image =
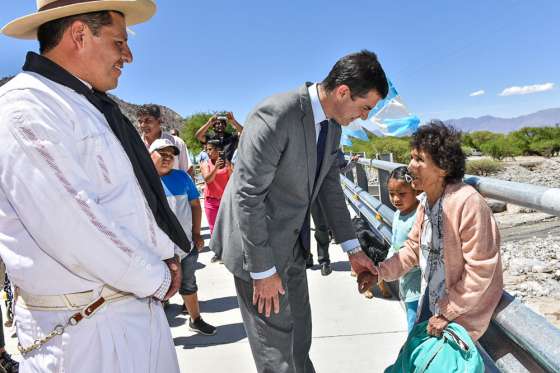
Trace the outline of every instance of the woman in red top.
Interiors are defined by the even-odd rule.
[[[233,169],[230,162],[225,160],[221,149],[218,144],[209,141],[206,145],[206,149],[209,159],[201,164],[201,172],[204,178],[206,185],[204,192],[204,207],[211,234],[212,234],[220,203],[223,193]]]

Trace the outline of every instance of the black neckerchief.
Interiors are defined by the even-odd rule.
[[[111,129],[120,142],[132,165],[134,173],[159,227],[169,236],[171,240],[185,252],[190,252],[190,244],[186,235],[175,215],[171,210],[166,199],[161,181],[145,145],[132,124],[120,110],[117,104],[104,93],[89,88],[77,78],[52,61],[42,56],[32,52],[28,52],[23,70],[39,74],[48,79],[72,89],[83,96],[104,115]]]

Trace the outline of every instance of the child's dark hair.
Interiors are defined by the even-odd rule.
[[[391,173],[388,180],[393,179],[405,181],[408,185],[409,184],[411,183],[413,178],[412,177],[409,172],[407,167],[406,166],[402,166],[395,168]]]
[[[212,145],[217,151],[223,150],[223,146],[221,141],[217,139],[207,140],[207,145]]]

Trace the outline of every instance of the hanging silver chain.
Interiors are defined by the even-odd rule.
[[[18,344],[18,349],[23,356],[41,347],[55,337],[63,334],[67,326],[71,325],[70,320],[64,326],[59,324],[48,334],[44,338],[34,340],[33,344],[27,347],[23,347],[19,342]]]

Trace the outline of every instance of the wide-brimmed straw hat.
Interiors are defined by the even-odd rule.
[[[14,20],[3,27],[0,32],[6,35],[21,39],[37,39],[37,30],[39,26],[50,21],[70,16],[87,13],[101,11],[117,11],[124,14],[127,26],[145,22],[153,16],[156,10],[156,6],[154,0],[37,0],[37,12]]]

